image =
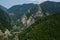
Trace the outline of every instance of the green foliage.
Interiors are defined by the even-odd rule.
[[[5,31],[6,28],[10,30],[11,28],[11,20],[7,13],[0,8],[0,29]]]
[[[58,13],[59,14],[54,14],[49,16],[43,17],[38,18],[38,20],[28,28],[24,30],[24,31],[19,34],[19,40],[28,40],[26,39],[33,40],[60,40],[60,14]]]

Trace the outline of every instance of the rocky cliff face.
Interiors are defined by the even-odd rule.
[[[23,15],[21,19],[22,23],[26,26],[28,26],[34,23],[36,19],[34,19],[40,16],[43,16],[43,14],[40,6],[38,4],[37,9],[36,13],[35,13],[31,15],[30,15],[29,19],[26,15],[26,14]],[[30,13],[30,10],[27,11]],[[34,11],[34,10],[33,9],[33,11]]]
[[[25,14],[24,14],[21,19],[21,21],[26,27],[27,23],[26,25],[27,21],[27,18]]]

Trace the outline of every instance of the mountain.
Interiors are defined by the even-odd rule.
[[[26,29],[22,31],[19,35],[19,40],[60,40],[60,13],[56,13],[56,14],[51,15],[44,17],[46,16],[42,17],[38,17],[36,22]]]
[[[50,15],[52,13],[54,14],[54,13],[60,13],[59,9],[60,10],[60,2],[46,1],[40,4],[32,4],[31,2],[30,4],[16,5],[11,7],[11,8],[8,9],[9,14],[11,16],[11,18],[13,21],[16,21],[20,19],[20,22],[23,19],[26,18],[26,21],[30,19],[30,17],[32,17],[33,14],[33,17],[36,17],[36,16],[42,16],[45,15],[45,16]],[[34,18],[31,18],[34,19]],[[24,15],[26,15],[24,16]],[[25,17],[23,18],[23,17]]]
[[[43,12],[43,13],[47,14],[45,13],[51,13],[49,14],[54,13],[60,13],[60,2],[56,2],[50,1],[46,1],[40,4],[40,5]]]
[[[50,15],[56,13],[60,13],[59,9],[60,11],[60,2],[54,2],[50,1],[46,1],[40,4],[31,4],[33,3],[20,5],[15,5],[10,8],[7,10],[10,17],[11,17],[12,21],[12,23],[14,26],[17,25],[16,27],[19,25],[18,29],[20,27],[26,26],[24,27],[29,26],[34,23],[37,19],[37,17],[41,16],[39,17],[44,16]],[[5,9],[4,6],[3,9]],[[23,25],[20,25],[21,24]]]
[[[9,32],[9,30],[11,30],[11,34],[13,35],[8,37],[9,40],[15,40],[15,39],[17,40],[19,36],[19,40],[60,40],[60,2],[52,2],[52,1],[46,1],[40,4],[32,4],[31,2],[30,4],[16,5],[8,9],[7,9],[4,7],[3,6],[0,6],[0,29],[2,29],[0,31],[2,30],[2,31],[5,31],[6,29],[9,29],[9,30],[7,30]],[[7,11],[6,11],[7,10]],[[12,29],[12,30],[11,29]],[[8,34],[7,35],[8,35]],[[4,36],[5,37],[5,36]],[[13,38],[13,39],[12,39]]]
[[[5,31],[5,29],[9,29],[10,31],[11,27],[11,20],[8,14],[1,8],[0,9],[0,29],[3,31]]]
[[[10,15],[14,15],[11,17],[15,20],[20,19],[24,13],[25,15],[27,11],[36,7],[36,4],[31,4],[33,3],[29,4],[25,4],[21,5],[16,5],[8,9]]]
[[[41,11],[40,6],[37,5],[37,4],[33,4],[31,3],[31,4],[16,5],[12,7],[10,9],[8,9],[8,11],[11,18],[14,22],[15,25],[20,25],[18,24],[20,21],[25,27],[30,25],[34,23],[35,19],[37,16],[40,16],[40,14],[43,14],[40,12]],[[34,21],[33,20],[34,20]],[[18,23],[17,22],[18,22]],[[31,23],[30,23],[31,22]],[[23,27],[23,26],[22,26]]]

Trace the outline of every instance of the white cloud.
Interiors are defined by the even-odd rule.
[[[34,2],[35,1],[37,0],[30,0]]]
[[[43,2],[47,0],[32,0],[34,1],[30,0],[34,3],[38,3],[38,4]]]
[[[37,3],[41,3],[48,0],[36,0],[39,2]]]
[[[38,4],[43,2],[47,0],[26,0],[28,4],[29,3],[35,3],[36,4],[37,3]]]
[[[60,2],[60,0],[49,0],[52,1]]]

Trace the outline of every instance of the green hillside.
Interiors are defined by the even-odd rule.
[[[58,13],[59,14],[54,14],[49,16],[43,17],[38,18],[37,21],[28,28],[24,30],[24,31],[19,34],[19,40],[60,40],[60,14]]]
[[[10,31],[11,27],[11,20],[7,13],[0,8],[0,30],[5,31],[5,29],[9,29]]]

